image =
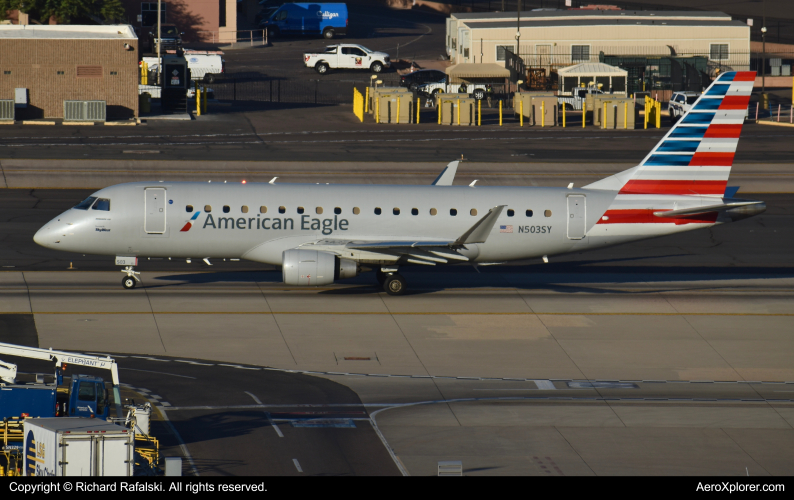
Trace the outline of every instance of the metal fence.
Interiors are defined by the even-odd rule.
[[[219,80],[210,85],[214,93],[214,98],[223,101],[242,101],[280,103],[314,104],[319,105],[348,104],[352,102],[354,87],[363,93],[370,80],[330,80],[326,79],[296,80],[252,78],[238,78],[232,77]],[[383,81],[385,86],[397,86],[399,81],[399,75],[390,75],[386,78],[379,76],[379,80]]]

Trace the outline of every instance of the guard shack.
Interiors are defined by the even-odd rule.
[[[602,63],[593,63],[587,62],[559,69],[558,74],[559,81],[558,86],[560,96],[574,96],[577,89],[594,87],[606,94],[615,94],[626,96],[628,72],[620,68]]]

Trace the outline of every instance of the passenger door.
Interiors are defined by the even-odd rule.
[[[581,195],[571,195],[567,197],[568,213],[567,235],[569,239],[574,239],[576,240],[583,239],[585,235],[585,196]]]
[[[166,217],[165,188],[145,188],[145,216],[144,229],[146,233],[150,233],[160,234],[165,233],[166,227]]]

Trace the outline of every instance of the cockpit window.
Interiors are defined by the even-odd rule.
[[[73,207],[73,208],[81,210],[87,210],[94,202],[97,198],[95,197],[89,197],[77,205]]]
[[[110,200],[108,199],[103,199],[99,198],[93,206],[92,208],[93,210],[110,211]]]

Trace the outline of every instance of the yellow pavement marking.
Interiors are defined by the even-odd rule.
[[[132,311],[128,312],[118,311],[36,311],[32,312],[2,312],[1,314],[77,315],[149,315],[153,314],[174,315],[309,315],[384,315],[388,316],[403,315],[487,315],[491,316],[532,315],[550,315],[567,316],[571,315],[584,316],[719,316],[736,317],[740,316],[763,317],[794,317],[794,313],[702,313],[630,312],[585,312],[581,311],[573,312],[471,312],[467,311],[409,312],[397,312],[375,311],[371,312],[309,311],[157,311]]]

